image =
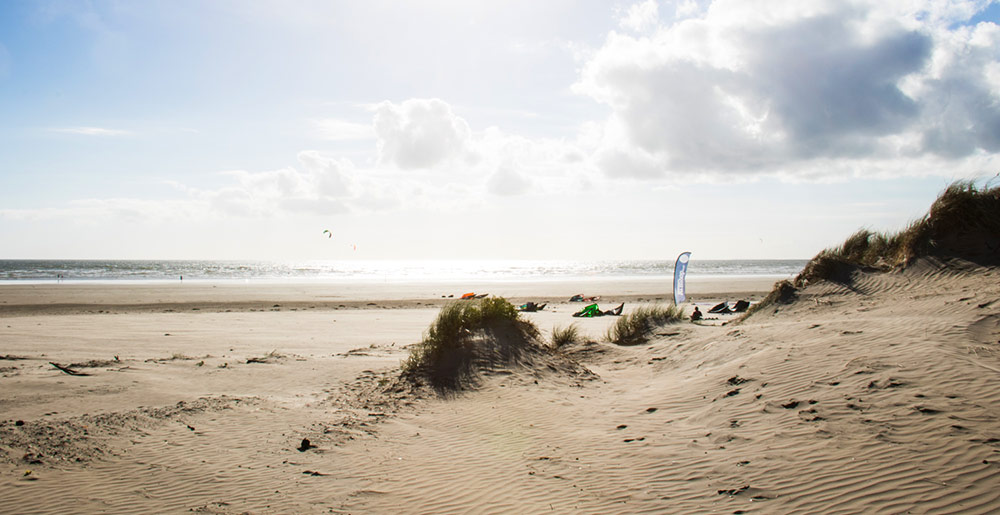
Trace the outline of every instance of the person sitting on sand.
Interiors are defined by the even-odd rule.
[[[702,319],[702,314],[697,306],[696,306],[693,313],[692,313],[690,317],[692,322],[697,321]]]

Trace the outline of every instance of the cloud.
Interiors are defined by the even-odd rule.
[[[353,166],[350,162],[326,157],[315,151],[308,151],[299,153],[298,158],[302,170],[292,167],[262,172],[232,171],[224,173],[233,179],[234,184],[215,190],[203,191],[189,190],[194,195],[208,202],[214,209],[230,215],[256,217],[295,213],[316,214],[332,214],[348,212],[350,199],[355,196],[355,182]]]
[[[490,193],[501,196],[513,196],[525,193],[530,189],[532,183],[513,167],[509,165],[505,165],[500,167],[489,179],[487,183],[487,188]]]
[[[469,126],[463,119],[455,115],[449,105],[439,99],[409,99],[397,105],[387,101],[378,104],[375,109],[374,126],[378,140],[379,160],[383,163],[390,163],[404,170],[429,168],[465,154],[470,136]]]
[[[200,202],[190,199],[171,200],[161,199],[157,200],[124,198],[89,198],[73,200],[63,207],[28,209],[0,209],[0,218],[22,221],[57,220],[71,221],[77,223],[97,223],[113,220],[117,221],[134,222],[182,218],[199,219],[198,213],[206,213]]]
[[[374,127],[370,124],[362,124],[336,119],[324,119],[314,121],[314,125],[321,138],[335,141],[342,140],[356,140],[375,139],[375,134]]]
[[[619,25],[623,28],[632,30],[638,32],[643,32],[654,27],[659,22],[658,5],[655,0],[646,0],[629,7],[619,21]]]
[[[89,136],[119,136],[132,134],[130,132],[124,130],[82,126],[80,127],[72,127],[52,128],[49,130],[53,132]]]
[[[937,47],[932,68],[914,84],[914,93],[921,101],[923,120],[921,146],[923,150],[947,157],[964,157],[980,151],[1000,152],[1000,26],[984,23],[972,28],[968,27],[955,31]]]
[[[816,166],[843,159],[852,167],[893,167],[897,161],[963,159],[1000,150],[1000,29],[995,24],[961,25],[983,5],[953,1],[947,9],[935,2],[801,2],[717,0],[700,11],[687,2],[677,8],[692,16],[669,24],[649,19],[658,12],[645,2],[631,6],[620,24],[632,30],[656,27],[642,36],[612,32],[584,66],[574,90],[612,108],[601,146],[594,154],[596,164],[609,175],[653,178],[693,172],[721,175],[814,174]]]

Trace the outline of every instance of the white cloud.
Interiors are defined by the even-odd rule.
[[[658,11],[658,3],[654,0],[645,0],[643,2],[631,5],[626,11],[619,21],[619,25],[623,28],[632,30],[638,32],[643,32],[657,26],[659,16]]]
[[[129,131],[96,127],[82,126],[80,127],[73,127],[51,128],[51,132],[89,136],[118,136],[131,134]]]
[[[313,122],[317,132],[321,138],[335,141],[342,140],[356,140],[375,139],[375,134],[374,127],[370,124],[355,123],[337,119],[321,119]]]
[[[849,2],[827,1],[809,2],[716,0],[697,16],[658,26],[648,35],[609,34],[603,45],[585,64],[574,89],[612,108],[603,140],[593,157],[607,174],[654,178],[692,172],[726,175],[769,174],[807,177],[817,174],[818,166],[844,159],[850,169],[896,170],[899,162],[915,163],[949,161],[960,168],[989,159],[1000,147],[1000,28],[987,22],[971,27],[958,25],[985,5],[981,2]],[[649,1],[631,7],[621,26],[633,29],[649,26]],[[677,8],[691,14],[696,7],[685,2]]]
[[[321,214],[343,213],[349,210],[350,200],[355,197],[356,182],[353,165],[349,161],[330,158],[312,150],[299,153],[298,159],[302,170],[290,167],[277,170],[260,172],[235,171],[223,172],[233,179],[234,184],[215,190],[190,192],[208,202],[215,210],[232,215],[256,217],[294,213]]]
[[[513,196],[564,192],[586,182],[593,171],[582,145],[575,141],[530,139],[491,127],[474,133],[446,102],[435,99],[410,99],[398,104],[383,102],[372,109],[378,136],[376,147],[380,159],[371,166],[359,169],[348,159],[339,159],[314,150],[299,152],[296,165],[265,171],[234,170],[222,172],[228,183],[210,190],[172,181],[167,183],[185,198],[178,200],[150,201],[114,199],[100,205],[97,201],[79,201],[61,210],[4,210],[1,215],[17,219],[71,217],[135,219],[145,216],[149,219],[249,218],[254,219],[374,212],[406,208],[452,212],[459,207],[480,204],[486,195]],[[87,127],[63,130],[75,134],[98,135],[113,133],[110,129]],[[362,123],[339,126],[362,127]]]
[[[393,164],[402,169],[430,168],[465,154],[470,136],[469,126],[463,119],[455,115],[449,105],[439,99],[409,99],[397,105],[387,101],[378,104],[375,110],[374,126],[377,137],[380,162]]]
[[[65,220],[81,223],[91,223],[95,224],[110,221],[140,222],[145,221],[184,218],[196,219],[198,213],[205,213],[204,207],[199,201],[190,199],[172,200],[155,200],[124,198],[90,198],[69,201],[65,207],[26,209],[0,209],[0,217],[21,221]]]
[[[487,185],[488,191],[493,194],[503,196],[513,196],[526,193],[531,188],[532,183],[512,166],[506,165],[500,167],[488,180]]]
[[[697,2],[693,0],[682,0],[677,3],[675,10],[675,17],[678,19],[682,19],[694,16],[699,12],[700,8]]]

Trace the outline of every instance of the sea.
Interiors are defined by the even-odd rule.
[[[606,278],[634,279],[672,277],[674,269],[674,260],[530,261],[526,260],[484,261],[255,261],[221,260],[0,260],[0,283],[98,282],[103,283],[165,282],[182,281],[284,283],[319,282],[408,282],[477,280],[482,281],[534,281]],[[732,277],[787,278],[799,273],[808,261],[803,259],[757,260],[692,260],[688,264],[687,277]]]

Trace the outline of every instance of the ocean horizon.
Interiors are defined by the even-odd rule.
[[[306,260],[296,261],[216,260],[49,260],[9,259],[0,261],[0,283],[51,282],[157,282],[188,281],[227,282],[310,282],[373,281],[412,282],[461,280],[500,281],[504,280],[535,281],[598,278],[649,278],[673,275],[674,260],[426,260],[342,261]],[[808,261],[804,259],[726,260],[692,260],[688,266],[687,277],[789,277],[798,273]]]

